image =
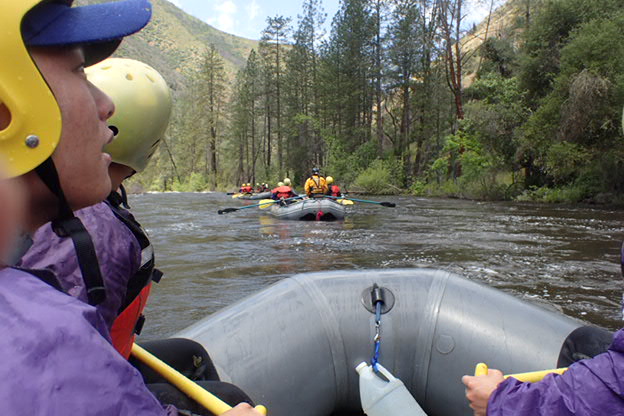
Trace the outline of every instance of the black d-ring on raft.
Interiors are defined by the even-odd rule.
[[[380,299],[382,304],[381,313],[384,314],[390,311],[394,307],[395,301],[395,297],[392,291],[385,287],[380,287],[376,285],[364,289],[361,295],[361,301],[363,305],[370,313],[375,314],[375,306],[373,302],[373,297]]]

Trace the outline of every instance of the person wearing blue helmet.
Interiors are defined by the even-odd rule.
[[[4,381],[0,387],[0,415],[32,414],[60,415],[73,414],[108,415],[176,415],[185,413],[171,406],[164,406],[149,392],[139,374],[112,346],[105,322],[95,307],[105,300],[106,294],[92,241],[81,222],[72,212],[102,201],[111,190],[111,182],[107,172],[112,158],[101,150],[114,137],[106,122],[114,112],[114,105],[110,98],[86,79],[84,68],[109,56],[124,37],[141,29],[151,18],[151,6],[147,0],[129,0],[72,8],[72,0],[58,1],[22,0],[2,2],[0,6],[0,25],[4,33],[0,40],[0,151],[11,183],[22,183],[27,202],[23,214],[21,243],[9,260],[6,256],[0,269],[0,332],[0,353],[3,357],[0,373]],[[44,270],[21,270],[10,266],[28,246],[29,236],[49,220],[56,234],[69,236],[75,247],[89,305],[65,294],[54,274]],[[249,404],[242,404],[227,412],[228,416],[259,415]]]
[[[329,189],[326,181],[325,177],[321,175],[319,168],[315,167],[312,170],[312,174],[306,181],[304,185],[304,191],[308,197],[321,197],[327,194]]]

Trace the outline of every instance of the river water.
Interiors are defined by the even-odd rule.
[[[448,270],[591,323],[615,330],[621,327],[621,298],[624,284],[620,273],[619,252],[624,235],[622,211],[591,207],[567,207],[551,205],[487,202],[409,197],[371,197],[366,199],[396,202],[397,208],[361,203],[351,206],[344,221],[328,223],[316,222],[279,221],[269,216],[267,212],[254,207],[218,216],[217,210],[226,207],[243,207],[243,203],[219,193],[168,193],[133,195],[129,199],[136,216],[148,231],[155,246],[157,265],[166,275],[154,288],[147,309],[147,320],[141,338],[145,340],[167,336],[205,316],[292,274],[311,271],[350,269],[426,267]]]

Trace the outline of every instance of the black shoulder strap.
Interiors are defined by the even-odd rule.
[[[106,293],[105,288],[101,274],[97,257],[92,240],[86,229],[79,218],[75,217],[66,199],[62,190],[56,169],[51,158],[50,157],[35,169],[40,178],[57,197],[59,200],[59,215],[56,219],[52,221],[52,230],[60,237],[70,237],[74,245],[80,270],[87,290],[88,303],[92,305],[96,305],[102,302],[106,297]]]
[[[121,195],[113,191],[109,195],[105,201],[115,216],[127,226],[140,243],[141,249],[145,248],[151,244],[140,223],[135,218],[129,210],[123,208],[127,207],[124,196]]]
[[[139,243],[142,252],[142,263],[139,270],[129,279],[127,286],[126,295],[120,308],[120,312],[124,310],[140,293],[151,281],[159,282],[164,273],[155,268],[155,262],[150,240],[138,221],[134,217],[130,211],[122,208],[124,197],[116,192],[111,192],[105,201],[113,213],[133,234]],[[143,258],[144,252],[151,256]]]

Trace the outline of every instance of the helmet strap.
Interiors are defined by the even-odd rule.
[[[119,188],[121,195],[121,205],[126,209],[131,209],[131,208],[128,203],[127,193],[122,183],[121,185],[120,183]]]
[[[96,305],[102,302],[106,297],[106,293],[95,250],[92,239],[80,219],[75,216],[68,203],[60,184],[59,176],[52,159],[49,157],[42,164],[35,168],[36,173],[43,182],[58,199],[59,203],[59,211],[58,215],[52,222],[52,230],[60,237],[68,237],[72,240],[76,253],[79,266],[87,292],[88,303],[91,305]]]

